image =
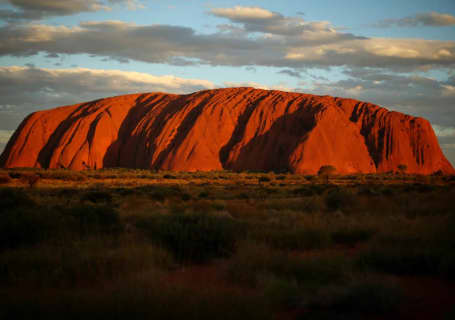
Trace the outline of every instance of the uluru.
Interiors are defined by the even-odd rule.
[[[184,95],[161,93],[132,94],[114,97],[32,113],[23,121],[12,136],[0,158],[0,167],[66,168],[76,170],[118,167],[184,171],[232,170],[237,171],[287,171],[298,173],[315,174],[322,165],[334,165],[339,173],[378,173],[395,171],[400,164],[406,165],[408,173],[429,174],[437,172],[448,174],[455,173],[454,169],[442,152],[430,123],[425,119],[391,111],[376,105],[351,99],[243,87],[200,91]]]

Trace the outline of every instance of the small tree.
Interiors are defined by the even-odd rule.
[[[336,173],[336,169],[334,166],[330,165],[324,165],[322,166],[321,166],[318,172],[318,176],[323,177],[326,179],[326,183],[329,183],[329,177]]]
[[[403,164],[399,164],[397,167],[398,171],[402,174],[405,174],[408,168],[407,165]]]

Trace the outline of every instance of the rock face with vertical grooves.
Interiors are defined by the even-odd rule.
[[[247,88],[232,88],[202,91],[186,95],[151,93],[120,96],[33,113],[24,120],[13,135],[0,158],[0,166],[9,167],[67,168],[77,170],[113,167],[144,168],[185,171],[228,169],[238,171],[248,170],[263,171],[289,171],[299,173],[316,173],[322,165],[334,165],[339,173],[369,173],[395,171],[399,164],[406,164],[410,173],[430,174],[438,171],[448,174],[455,173],[454,169],[444,156],[430,123],[425,119],[389,111],[376,105],[350,99]]]

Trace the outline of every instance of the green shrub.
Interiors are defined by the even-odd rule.
[[[177,260],[183,262],[203,262],[213,258],[228,256],[232,254],[235,248],[236,238],[240,231],[239,226],[235,221],[230,218],[223,216],[215,216],[207,214],[191,213],[192,214],[175,213],[175,214],[155,216],[141,219],[136,223],[137,227],[145,232],[150,239],[156,243],[163,246],[172,252]]]

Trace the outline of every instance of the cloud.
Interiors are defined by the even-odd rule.
[[[448,137],[455,138],[455,127],[451,126],[443,126],[432,124],[434,125],[432,125],[435,132],[438,137]]]
[[[0,130],[0,144],[6,144],[14,132],[13,130]]]
[[[387,19],[379,22],[375,25],[378,27],[389,27],[393,26],[406,27],[410,27],[425,26],[434,27],[451,26],[455,25],[455,16],[450,14],[446,14],[435,12],[430,12],[426,13],[422,13],[412,16],[399,19]]]
[[[103,10],[107,11],[111,10],[110,4],[118,4],[125,5],[132,10],[133,10],[145,7],[137,0],[57,0],[2,0],[2,2],[8,3],[8,7],[4,9],[0,9],[0,18],[10,21],[21,20],[39,20],[47,17],[72,15],[84,12],[90,12]]]
[[[268,90],[275,90],[286,91],[291,92],[289,91],[293,91],[296,89],[288,87],[284,84],[270,85],[265,85],[255,82],[252,81],[236,82],[227,81],[223,83],[224,88],[225,87],[229,87],[233,88],[242,87],[251,87],[259,89]]]
[[[152,63],[164,63],[176,65],[200,64],[234,66],[246,66],[250,65],[292,68],[327,67],[338,66],[386,68],[405,71],[435,68],[452,68],[455,64],[455,42],[411,39],[360,38],[350,34],[336,31],[326,22],[314,22],[297,25],[286,18],[274,13],[273,18],[261,18],[261,23],[253,24],[245,22],[241,27],[249,34],[253,29],[260,34],[253,37],[241,37],[228,33],[218,32],[210,34],[200,34],[191,28],[178,26],[162,25],[139,25],[119,21],[85,22],[73,27],[55,26],[33,23],[17,25],[13,24],[0,26],[0,56],[10,55],[18,57],[29,56],[42,52],[49,54],[87,54],[121,61],[134,60]],[[241,19],[251,21],[248,15],[244,15]],[[273,23],[262,23],[269,20]]]
[[[129,11],[130,10],[136,10],[145,8],[145,5],[138,0],[109,0],[107,1],[111,4],[115,4],[126,5]]]
[[[209,10],[212,14],[217,16],[229,18],[231,20],[239,21],[260,20],[265,20],[273,18],[279,15],[263,8],[257,7],[248,7],[236,6],[233,8],[216,8]]]
[[[276,73],[283,74],[300,79],[301,78],[302,78],[301,74],[300,72],[289,69],[286,69],[279,71]]]
[[[214,8],[209,11],[210,14],[219,17],[228,19],[232,23],[242,25],[242,29],[244,33],[258,32],[273,35],[296,36],[301,39],[306,39],[313,38],[314,33],[318,33],[319,37],[332,38],[336,35],[336,38],[357,38],[350,34],[341,34],[336,32],[329,22],[325,21],[308,22],[300,17],[286,17],[279,13],[270,11],[259,7],[248,7],[236,6],[233,8]],[[226,29],[226,25],[221,25],[222,28]]]
[[[115,70],[103,70],[79,68],[69,69],[51,69],[11,66],[13,67],[0,67],[0,128],[4,130],[14,130],[22,119],[28,114],[39,109],[71,104],[87,101],[110,96],[139,92],[161,91],[175,93],[187,93],[205,89],[216,88],[213,83],[205,80],[180,78],[171,75],[159,76],[144,73]]]
[[[418,74],[399,74],[391,72],[386,72],[373,68],[354,68],[344,71],[343,79],[335,81],[322,80],[316,80],[310,85],[303,87],[302,90],[312,93],[325,95],[325,94],[344,97],[353,97],[359,100],[372,102],[390,109],[426,118],[441,127],[451,127],[455,121],[455,115],[452,107],[455,102],[454,96],[443,95],[445,88],[453,79],[439,80]]]

